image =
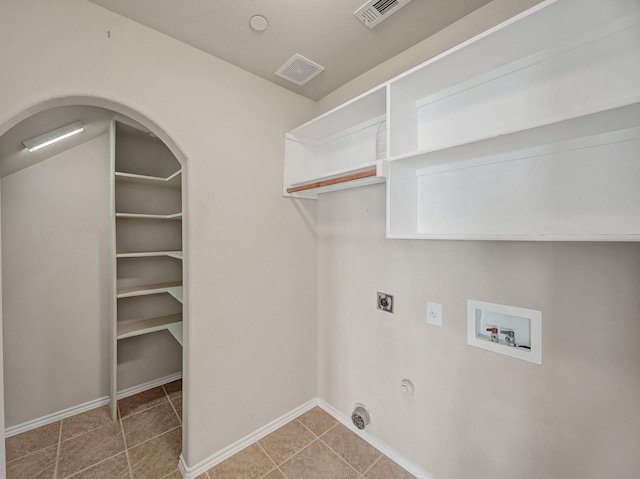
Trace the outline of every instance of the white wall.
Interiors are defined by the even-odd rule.
[[[316,243],[314,225],[315,203],[296,203],[282,197],[283,133],[312,117],[314,103],[212,57],[120,17],[83,0],[18,0],[4,3],[0,17],[0,62],[5,73],[0,78],[0,134],[47,102],[47,106],[79,101],[116,110],[150,127],[185,163],[186,292],[187,327],[185,333],[185,458],[188,465],[193,465],[316,395]]]
[[[453,24],[403,52],[373,68],[332,92],[317,102],[317,114],[321,114],[378,85],[444,52],[543,1],[544,0],[493,0]]]
[[[374,411],[370,432],[401,452],[438,479],[495,478],[634,478],[640,469],[640,353],[634,338],[640,337],[640,246],[636,244],[415,241],[385,239],[385,197],[383,184],[323,195],[318,202],[319,242],[319,396],[347,415],[359,401]],[[540,366],[466,345],[466,299],[474,299],[541,310],[543,317],[543,362]],[[425,325],[427,300],[443,304],[443,328]],[[376,291],[394,294],[396,311],[393,315],[375,310]],[[417,388],[413,396],[402,395],[399,383],[404,377],[412,380]]]
[[[640,248],[639,244],[416,241],[385,239],[385,194],[383,184],[321,195],[318,201],[318,284],[319,346],[318,357],[319,395],[347,416],[358,401],[374,410],[370,432],[401,452],[438,479],[557,478],[635,478],[640,468],[640,354],[634,339],[640,337]],[[466,345],[466,299],[473,299],[541,310],[543,315],[543,364],[539,366]],[[494,1],[452,27],[356,79],[319,102],[321,112],[401,72],[399,65],[407,69],[468,38],[478,22],[484,29],[500,21],[503,13],[536,1],[506,2]],[[444,328],[425,325],[427,300],[443,304]],[[396,311],[392,316],[374,309],[377,290],[395,295]],[[406,377],[417,385],[414,396],[402,395],[399,384]]]
[[[102,135],[45,161],[2,178],[2,252],[4,340],[5,418],[8,427],[108,395],[108,360],[110,331],[109,296],[110,290],[109,267],[109,164],[107,135]]]

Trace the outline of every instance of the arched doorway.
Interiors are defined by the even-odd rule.
[[[182,272],[182,257],[135,256],[139,248],[123,253],[135,255],[116,259],[109,256],[109,222],[115,221],[107,209],[114,193],[108,185],[110,173],[103,160],[109,157],[110,129],[114,120],[121,127],[128,142],[135,136],[160,144],[173,155],[180,169],[185,166],[184,158],[162,131],[154,130],[154,124],[138,116],[139,122],[119,112],[118,104],[106,109],[103,101],[64,99],[52,101],[20,116],[0,138],[0,142],[14,143],[66,123],[69,118],[82,118],[86,134],[43,150],[40,155],[29,158],[17,151],[3,155],[0,147],[0,174],[5,157],[7,183],[1,204],[6,221],[4,248],[8,253],[3,262],[3,294],[6,393],[5,410],[29,405],[16,414],[5,414],[7,429],[27,430],[75,411],[97,405],[109,397],[109,365],[113,356],[110,346],[119,343],[108,338],[111,327],[111,280],[130,282],[135,275],[153,270],[152,259],[174,261],[163,268],[176,270],[175,260],[179,260]],[[168,332],[158,341],[156,360],[130,345],[126,345],[118,376],[125,376],[124,389],[134,389],[145,363],[147,376],[159,375],[158,370],[166,372],[173,367],[166,346]],[[108,269],[111,262],[147,262],[140,273],[127,264],[122,278]],[[138,313],[144,321],[155,307],[136,305],[129,307],[129,320]],[[121,338],[122,343],[141,341],[141,334]],[[147,337],[162,337],[156,328]],[[178,238],[181,252],[185,227]],[[134,176],[153,176],[140,173],[123,171]],[[135,228],[124,234],[125,238],[135,234]],[[186,192],[178,190],[180,204]],[[134,223],[137,218],[125,217],[124,221]],[[69,250],[61,255],[66,241]],[[33,246],[41,246],[40,251],[34,253]],[[106,146],[105,155],[96,154]],[[22,320],[26,317],[33,321],[27,324]],[[76,277],[71,284],[64,279]]]

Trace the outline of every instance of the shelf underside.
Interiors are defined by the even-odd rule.
[[[116,213],[116,219],[123,220],[129,219],[134,220],[157,220],[161,221],[166,220],[182,220],[182,213],[178,213],[165,215],[151,214],[127,213]]]
[[[116,255],[117,258],[132,258],[155,257],[169,257],[182,260],[183,258],[183,251],[146,251],[144,252],[121,252]]]
[[[117,299],[141,296],[145,296],[159,294],[169,294],[181,303],[183,302],[183,288],[181,282],[173,282],[169,283],[164,283],[136,286],[130,287],[118,288],[117,293]]]
[[[145,319],[122,322],[118,322],[117,327],[117,338],[118,340],[142,335],[164,330],[168,330],[176,339],[181,345],[183,344],[182,325],[183,314],[174,314],[165,316]]]
[[[120,172],[115,172],[115,179],[118,184],[132,184],[142,186],[153,186],[157,187],[180,188],[181,186],[181,170],[180,170],[166,178],[151,176]]]

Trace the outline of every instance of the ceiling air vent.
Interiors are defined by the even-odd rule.
[[[390,16],[412,0],[370,0],[353,14],[370,29],[374,27]]]
[[[321,66],[297,53],[279,69],[275,74],[290,81],[298,85],[303,85],[319,74],[324,71],[324,67]]]

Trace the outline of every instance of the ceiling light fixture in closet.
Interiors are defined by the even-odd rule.
[[[79,120],[73,123],[43,134],[29,140],[25,140],[23,144],[30,152],[34,151],[62,140],[79,133],[84,130],[84,126]]]

